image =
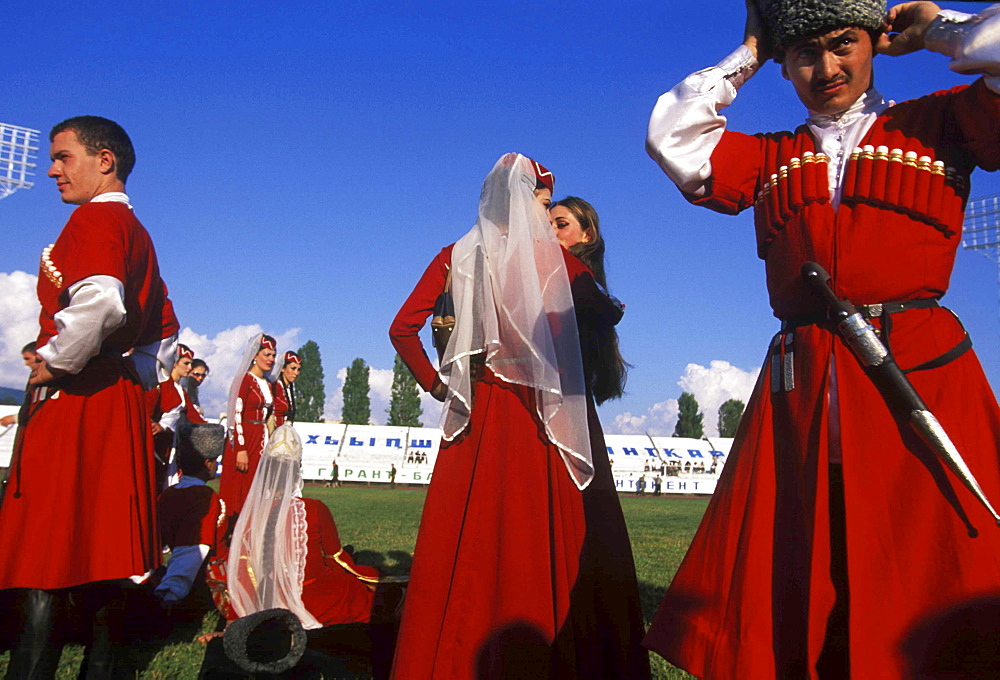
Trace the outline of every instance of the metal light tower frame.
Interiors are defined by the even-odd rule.
[[[37,166],[34,162],[39,146],[40,131],[24,127],[4,123],[0,123],[0,199],[7,197],[19,189],[30,189],[34,184],[27,179],[33,175],[32,169]]]
[[[983,198],[968,201],[963,228],[963,248],[980,252],[996,264],[998,268],[998,314],[1000,314],[1000,194]]]

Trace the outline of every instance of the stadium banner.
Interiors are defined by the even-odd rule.
[[[339,482],[388,485],[392,466],[396,467],[396,483],[422,486],[430,482],[441,442],[441,429],[351,425],[336,423],[294,423],[303,443],[303,479],[324,483],[331,479],[333,462],[337,461]],[[618,492],[637,493],[641,478],[645,494],[652,495],[658,476],[661,494],[712,494],[733,439],[719,438],[692,439],[641,435],[609,435],[605,439]],[[0,428],[0,467],[9,467],[16,427]],[[17,412],[18,407],[0,405],[0,416]]]

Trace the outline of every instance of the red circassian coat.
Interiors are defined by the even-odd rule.
[[[801,325],[776,337],[779,354],[765,363],[718,486],[690,549],[663,601],[644,643],[676,664],[702,677],[814,677],[835,595],[832,583],[828,463],[839,454],[842,464],[848,594],[847,634],[851,671],[864,678],[916,677],[928,651],[953,642],[947,616],[973,610],[986,598],[1000,597],[1000,530],[982,506],[890,410],[830,321]],[[800,266],[809,259],[829,270],[836,295],[860,304],[938,297],[946,293],[962,226],[969,176],[976,165],[992,171],[1000,165],[1000,99],[981,82],[895,105],[878,117],[861,144],[887,147],[891,154],[853,157],[845,171],[842,202],[835,211],[829,200],[825,157],[816,161],[814,141],[805,127],[789,132],[751,136],[727,131],[712,156],[713,171],[708,196],[688,199],[721,212],[736,213],[755,204],[757,239],[775,315],[783,319],[820,314],[823,304],[801,281]],[[1000,502],[1000,409],[972,350],[943,366],[909,373],[911,382],[950,435],[993,504]],[[938,357],[962,341],[965,332],[954,314],[941,307],[895,313],[883,334],[901,368],[911,368]],[[785,391],[781,366],[791,350],[795,388]],[[932,162],[902,162],[908,150]]]
[[[474,404],[467,430],[454,442],[443,442],[423,510],[393,669],[394,678],[475,678],[527,673],[527,677],[648,678],[648,658],[640,646],[643,628],[631,548],[593,399],[588,400],[588,424],[596,477],[582,493],[573,483],[557,450],[546,438],[537,416],[533,390],[501,381],[487,369],[474,387]],[[392,323],[389,337],[423,389],[431,390],[437,375],[418,336],[444,286],[453,248],[449,245],[432,262]],[[617,323],[621,311],[598,289],[590,272],[576,257],[565,254],[579,325]]]
[[[0,589],[17,587],[53,589],[143,574],[159,565],[160,547],[156,529],[152,441],[145,395],[130,360],[121,356],[129,350],[175,334],[179,327],[159,273],[155,251],[148,233],[127,206],[114,202],[86,203],[75,210],[48,255],[61,278],[43,263],[38,280],[38,297],[41,304],[39,348],[57,334],[54,317],[68,302],[65,290],[75,282],[96,275],[111,276],[123,282],[126,322],[103,341],[100,352],[77,375],[66,375],[50,386],[45,400],[38,389],[12,463],[11,475],[0,516]]]
[[[264,396],[258,382],[251,373],[247,372],[244,376],[239,389],[236,412],[228,417],[234,419],[235,425],[231,436],[227,438],[222,459],[222,473],[220,483],[220,493],[229,513],[239,514],[248,494],[266,442],[267,432],[265,422],[274,408],[274,385],[269,383],[271,394]],[[249,467],[244,473],[236,469],[236,452],[244,449],[248,451]],[[275,427],[284,424],[284,413],[275,413]]]

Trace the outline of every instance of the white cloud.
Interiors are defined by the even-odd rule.
[[[388,410],[391,397],[392,369],[382,369],[370,367],[369,379],[371,410],[370,424],[385,424],[388,419]],[[342,367],[336,372],[337,384],[328,387],[324,416],[326,420],[336,421],[340,419],[343,406],[342,388],[346,377],[347,367]],[[440,418],[441,404],[427,393],[420,389],[423,412],[421,421],[425,427],[437,427]]]
[[[745,371],[722,360],[712,360],[708,368],[694,363],[687,365],[684,373],[676,383],[681,389],[694,395],[704,416],[703,421],[705,433],[710,436],[718,434],[718,409],[728,399],[735,398],[747,403],[760,370]],[[626,434],[647,434],[669,436],[673,434],[678,414],[678,403],[675,397],[655,404],[644,414],[636,415],[629,412],[617,415],[607,429],[607,433]]]
[[[21,348],[26,344],[36,339],[39,332],[38,319],[40,308],[36,294],[37,276],[21,271],[16,271],[9,273],[0,273],[0,354],[0,385],[16,388],[24,388],[28,374],[21,357]]]
[[[197,333],[189,328],[184,328],[179,335],[180,341],[193,349],[197,358],[203,359],[208,364],[210,371],[209,376],[199,389],[199,401],[207,416],[214,417],[225,411],[227,396],[230,387],[238,372],[241,376],[247,367],[238,367],[249,339],[264,330],[257,324],[239,326],[221,331],[211,338]],[[279,366],[281,357],[286,350],[299,348],[298,335],[301,329],[293,328],[274,336],[278,345]]]

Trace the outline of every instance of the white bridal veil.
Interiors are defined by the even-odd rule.
[[[441,420],[445,440],[452,440],[466,428],[472,406],[472,379],[470,363],[473,355],[484,355],[486,365],[503,381],[534,388],[538,413],[549,440],[558,447],[571,477],[580,490],[586,487],[594,476],[590,445],[585,384],[574,306],[562,250],[554,235],[543,206],[533,197],[536,179],[530,160],[519,154],[507,154],[500,158],[483,183],[478,219],[472,230],[456,243],[452,256],[452,293],[455,305],[456,326],[439,370],[449,389]]]

